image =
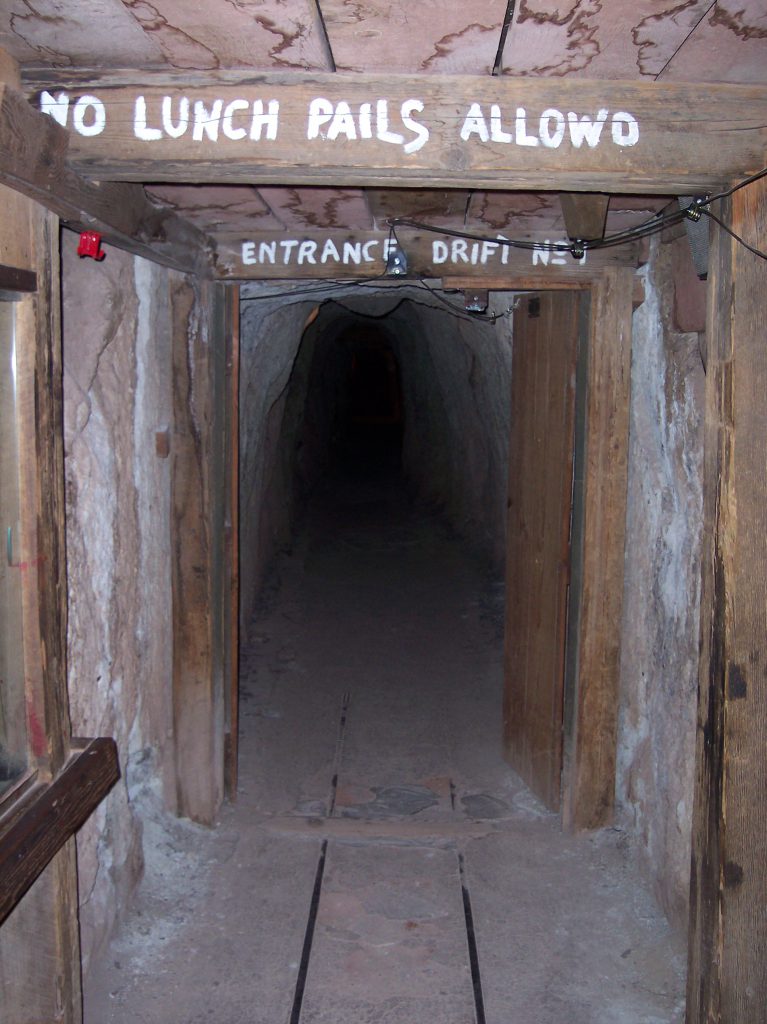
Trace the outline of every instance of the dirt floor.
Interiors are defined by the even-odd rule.
[[[669,1024],[683,1021],[684,953],[637,873],[630,843],[617,829],[574,838],[561,834],[558,824],[503,762],[500,748],[503,589],[433,515],[413,508],[396,480],[342,481],[319,494],[293,551],[284,557],[254,624],[242,660],[240,793],[213,831],[149,814],[146,822],[147,872],[133,909],[110,948],[86,981],[86,1024],[630,1024]]]

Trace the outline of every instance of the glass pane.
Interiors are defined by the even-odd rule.
[[[27,751],[22,626],[21,567],[19,563],[19,476],[14,309],[13,303],[0,301],[0,530],[0,680],[0,797],[25,770],[27,765]]]

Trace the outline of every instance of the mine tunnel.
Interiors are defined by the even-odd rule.
[[[503,572],[511,362],[511,325],[508,317],[482,322],[463,313],[457,301],[451,311],[432,299],[382,289],[359,296],[331,298],[316,306],[304,300],[285,305],[245,294],[242,301],[241,534],[243,625],[247,622],[268,565],[290,535],[295,519],[318,486],[343,478],[400,484],[413,500],[435,507],[502,578]]]
[[[619,689],[615,624],[623,592],[624,520],[629,500],[627,573],[651,551],[665,568],[665,551],[640,542],[653,520],[639,508],[681,510],[695,500],[697,482],[668,466],[656,421],[660,336],[651,317],[657,292],[634,315],[633,463],[655,459],[626,479],[627,409],[628,334],[616,333],[612,309],[597,290],[490,291],[487,313],[469,313],[463,291],[433,294],[417,282],[212,284],[196,290],[177,276],[113,252],[103,264],[83,265],[67,236],[63,254],[64,407],[70,652],[79,735],[117,733],[125,750],[120,787],[78,841],[84,950],[86,1020],[169,1019],[220,1019],[261,1020],[505,1021],[512,1005],[519,1021],[598,1020],[604,1006],[633,1020],[674,1019],[684,979],[683,943],[655,901],[622,829],[595,829],[613,798],[624,822],[642,801],[650,821],[689,820],[685,778],[665,769],[694,734],[677,714],[649,715],[649,696]],[[656,613],[647,588],[626,584],[631,664],[659,656],[682,672],[688,656],[676,641],[644,650]],[[666,875],[682,893],[689,882],[689,850],[668,830],[662,834]],[[665,327],[692,380],[703,380],[693,341]],[[674,561],[674,577],[694,586],[696,562]],[[688,489],[670,501],[667,489],[642,490],[658,478]],[[605,730],[612,714],[617,764],[605,757]],[[632,316],[630,287],[615,294],[625,324]],[[650,757],[646,733],[664,740]],[[90,303],[96,279],[105,301]]]

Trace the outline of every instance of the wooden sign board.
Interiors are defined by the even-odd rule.
[[[690,84],[422,75],[184,73],[135,76],[135,72],[80,75],[62,70],[58,79],[41,84],[32,101],[72,133],[67,159],[72,167],[92,177],[111,180],[401,186],[674,194],[703,191],[761,168],[767,146],[767,92],[759,87],[707,85],[704,93]]]
[[[502,234],[482,241],[421,232],[399,227],[396,239],[388,232],[316,233],[289,235],[282,233],[257,233],[248,238],[220,237],[216,239],[215,273],[218,278],[232,280],[377,278],[384,275],[390,250],[398,241],[407,258],[407,278],[435,278],[460,275],[463,279],[523,275],[539,273],[560,277],[588,279],[606,266],[636,266],[637,245],[626,245],[587,251],[583,259],[576,259],[567,251],[551,251],[552,243],[570,245],[565,239],[528,235],[529,250],[504,246]]]

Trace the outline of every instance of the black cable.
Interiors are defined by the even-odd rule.
[[[437,290],[430,287],[423,278],[420,281],[421,286],[444,305],[448,307],[454,315],[460,318],[465,319],[495,324],[500,319],[512,311],[510,309],[498,314],[485,314],[464,309],[451,302],[438,292]]]
[[[729,197],[737,191],[762,178],[767,176],[767,167],[742,180],[727,190],[708,197],[707,202],[709,203]]]
[[[750,244],[733,230],[717,216],[707,209],[702,209],[702,213],[718,224],[721,228],[749,251],[758,257],[767,261],[767,252],[758,249]]]
[[[515,13],[516,0],[508,0],[500,37],[492,69],[491,76],[498,76],[503,74],[503,55],[507,37]]]

